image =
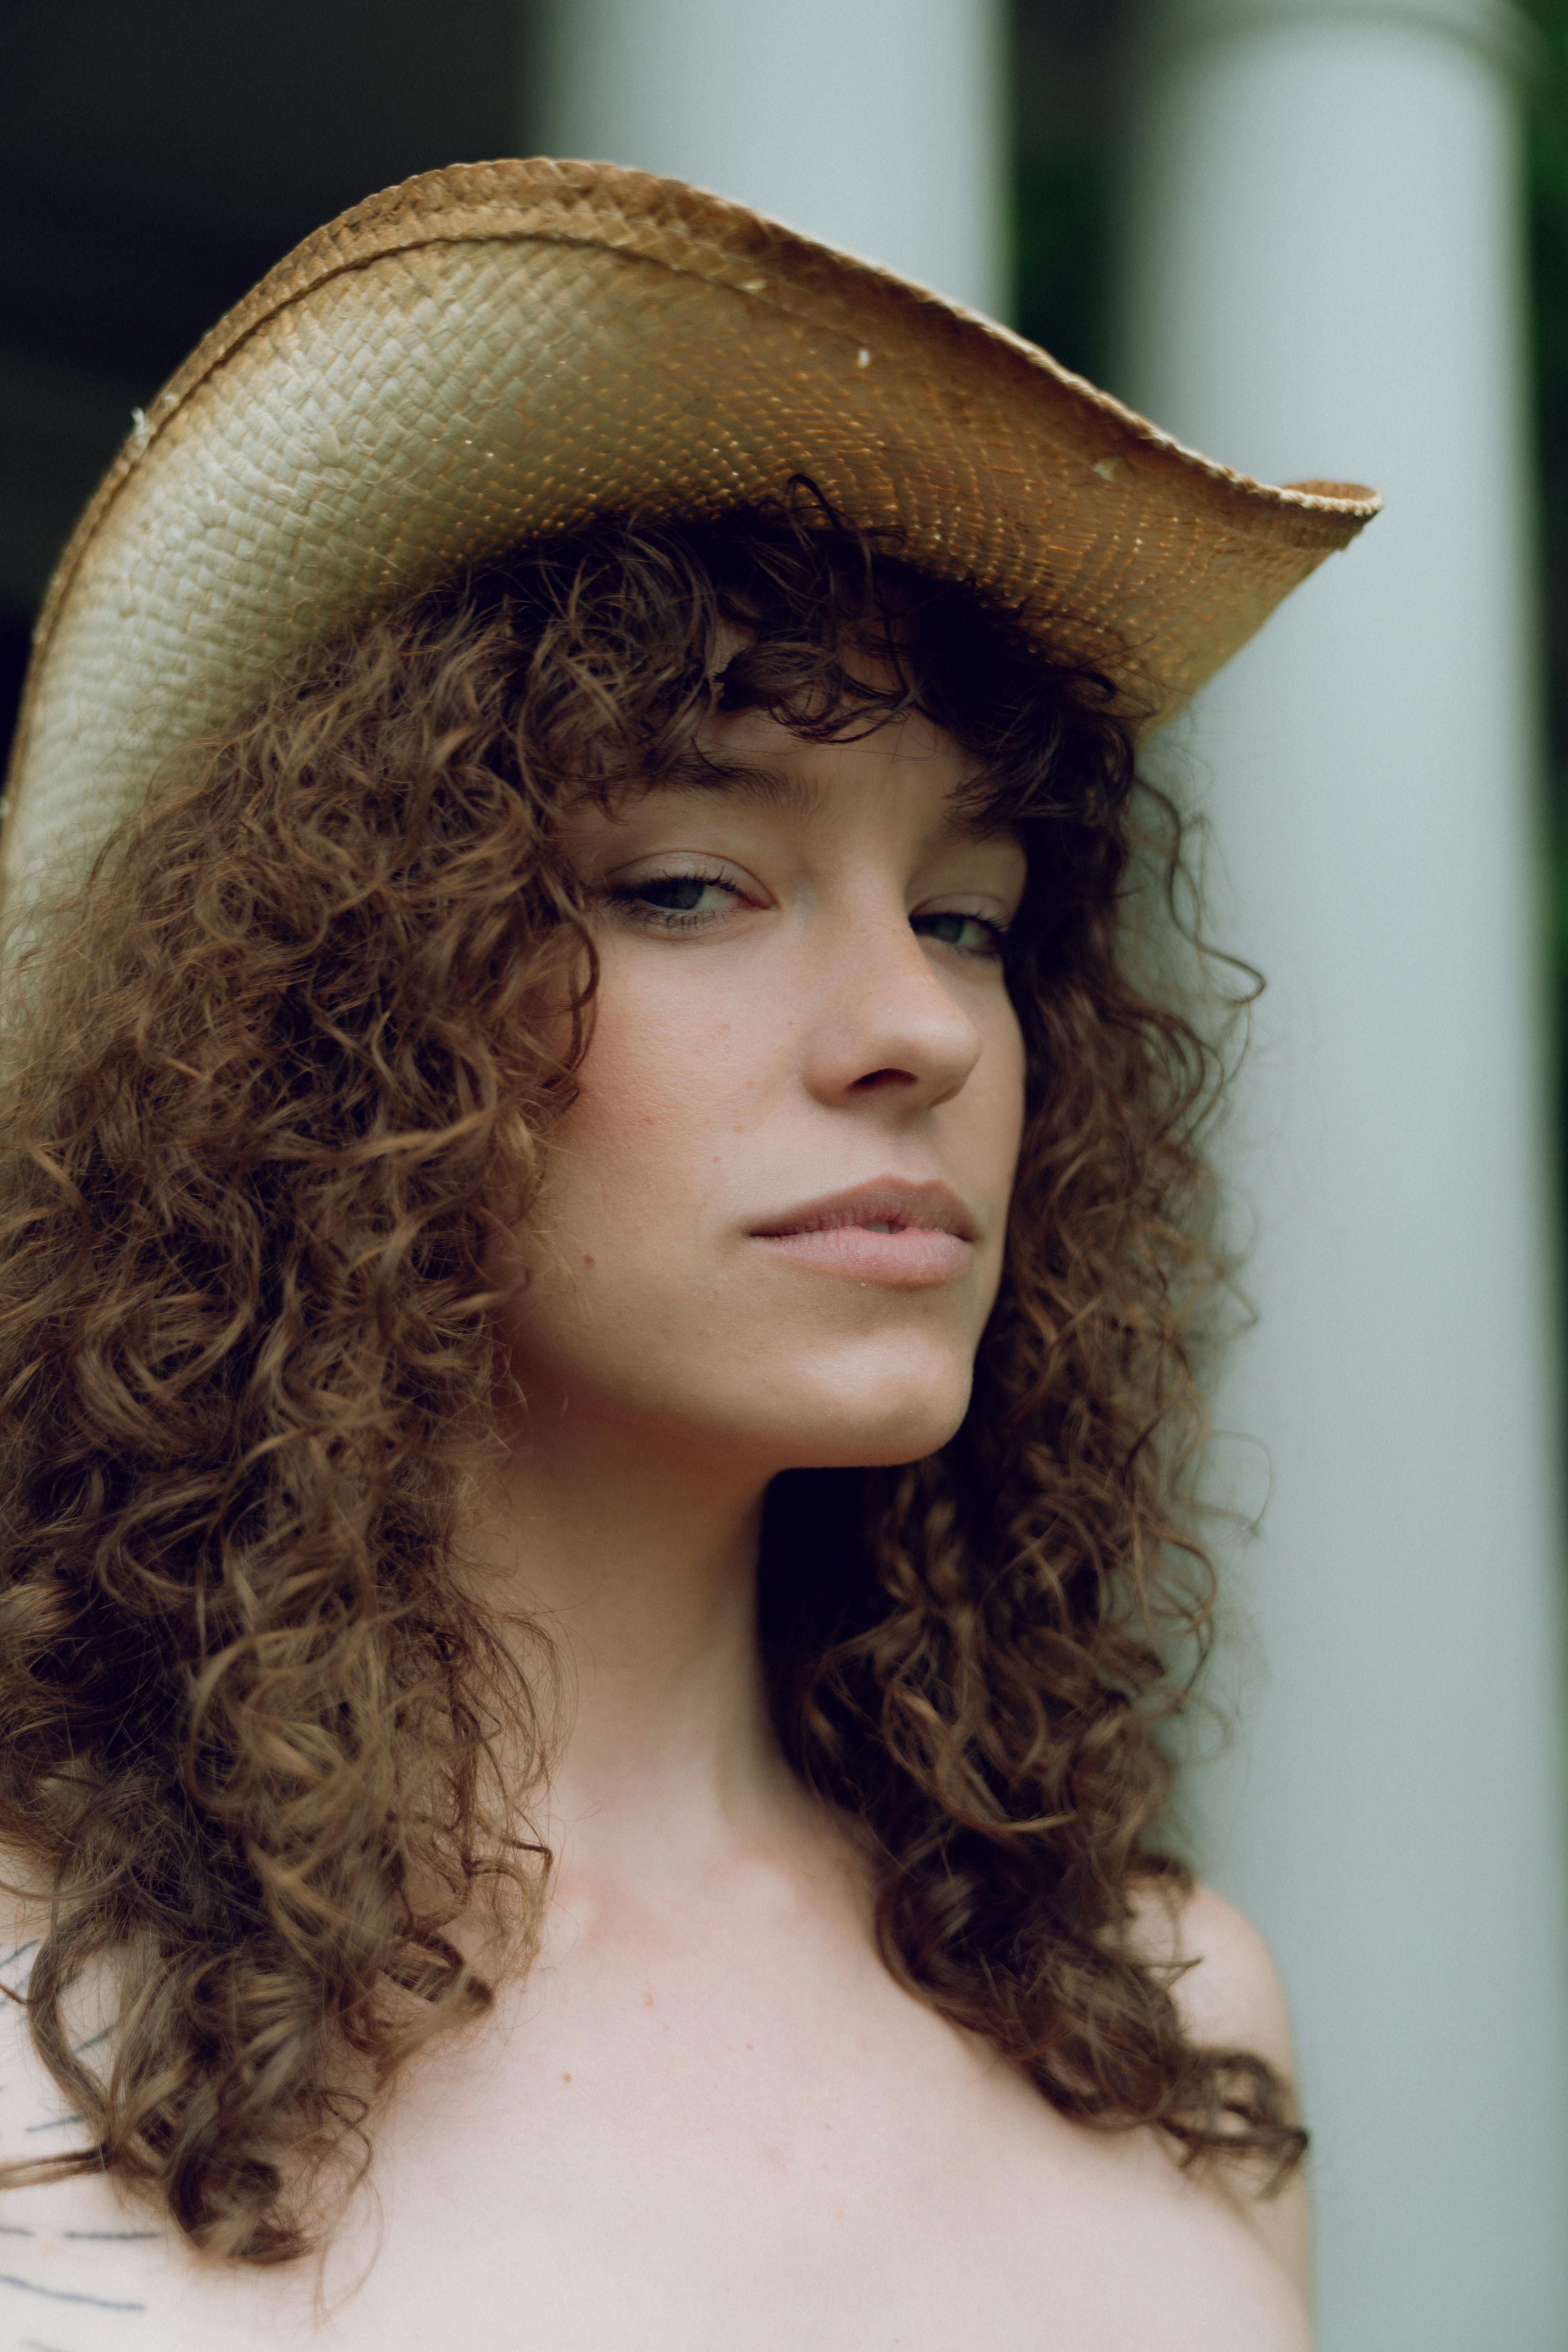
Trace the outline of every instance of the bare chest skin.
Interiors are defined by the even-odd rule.
[[[401,2088],[377,2129],[374,2194],[358,2194],[323,2265],[248,2276],[209,2270],[97,2180],[7,2193],[0,2202],[0,2346],[4,2352],[403,2352],[466,2345],[494,2352],[948,2352],[962,2343],[1029,2352],[1308,2352],[1308,2326],[1287,2275],[1225,2196],[1191,2185],[1148,2135],[1100,2137],[1063,2121],[986,2046],[956,2032],[896,1988],[871,1949],[861,1905],[841,1872],[812,1874],[755,1859],[726,1864],[678,1906],[595,1903],[585,1889],[563,1888],[541,1963],[482,2028],[433,2054]],[[9,2156],[66,2135],[9,2013],[1,2022],[0,2143]]]

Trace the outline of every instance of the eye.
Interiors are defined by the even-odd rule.
[[[1005,926],[990,919],[961,910],[939,910],[913,915],[910,927],[920,935],[978,958],[994,959],[1001,955],[1006,940]]]
[[[622,918],[644,929],[668,933],[702,929],[729,914],[744,895],[738,884],[721,872],[668,872],[643,874],[614,884],[604,892],[605,899]]]

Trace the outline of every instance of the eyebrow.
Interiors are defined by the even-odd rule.
[[[660,776],[647,788],[649,794],[660,793],[705,797],[722,795],[747,804],[807,818],[820,813],[823,797],[820,787],[796,772],[746,764],[729,766],[703,761],[689,761]]]
[[[696,797],[723,795],[747,805],[809,819],[820,813],[824,797],[821,786],[796,772],[747,764],[692,764],[675,769],[647,788],[649,793],[665,793]],[[976,796],[966,795],[951,800],[931,839],[935,846],[1018,837],[1018,826],[1013,819]]]

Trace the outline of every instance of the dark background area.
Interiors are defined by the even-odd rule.
[[[434,165],[517,152],[525,108],[525,11],[504,0],[269,0],[265,8],[198,0],[5,0],[0,22],[0,727],[8,740],[36,606],[64,537],[132,421],[201,336],[278,259],[311,229],[372,191]]]
[[[528,150],[531,39],[528,5],[502,0],[269,0],[266,7],[197,0],[0,0],[0,743],[8,738],[37,602],[63,539],[132,420],[208,327],[302,236],[369,192],[433,165]],[[1069,365],[1104,382],[1109,369],[1104,295],[1121,54],[1137,0],[1012,0],[1015,320]],[[1529,0],[1539,39],[1528,91],[1527,175],[1549,709],[1552,891],[1559,1003],[1568,1011],[1568,0]]]

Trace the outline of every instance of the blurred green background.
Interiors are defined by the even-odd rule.
[[[1552,960],[1556,998],[1557,1076],[1556,1125],[1560,1168],[1568,1169],[1568,0],[1530,0],[1538,43],[1527,89],[1526,154],[1533,382],[1540,493],[1539,558],[1542,570],[1547,697],[1546,720]]]

